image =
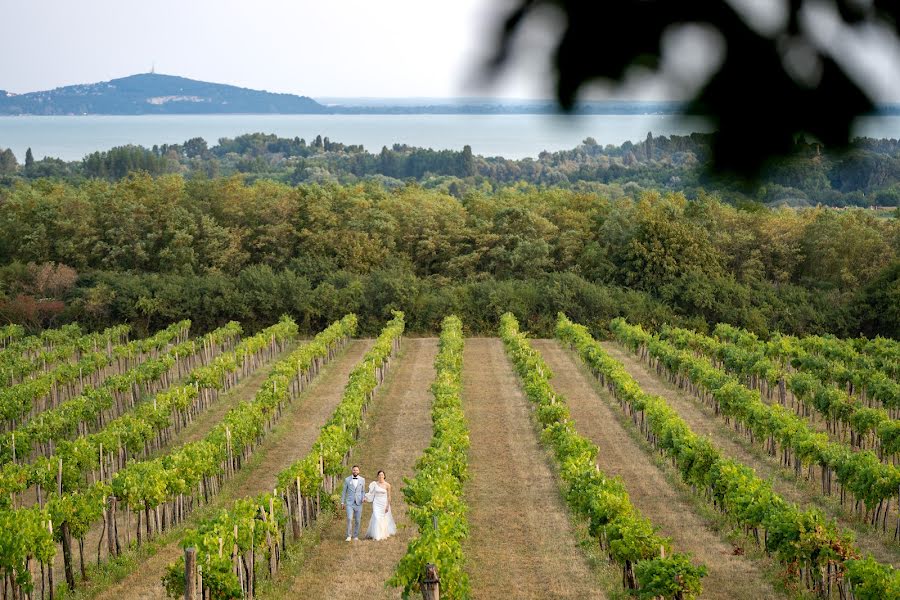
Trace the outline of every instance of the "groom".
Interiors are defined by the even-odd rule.
[[[354,464],[351,470],[352,475],[345,478],[342,490],[341,499],[341,507],[346,509],[347,521],[347,534],[346,541],[350,543],[351,539],[358,541],[360,527],[362,514],[362,508],[365,496],[365,481],[363,477],[359,476],[360,468]]]

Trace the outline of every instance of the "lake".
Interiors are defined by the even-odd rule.
[[[711,131],[711,127],[701,119],[685,119],[670,115],[584,115],[570,118],[548,115],[149,115],[145,116],[44,116],[0,117],[0,148],[12,148],[20,163],[24,162],[25,151],[30,146],[36,159],[51,156],[69,160],[82,159],[87,153],[127,144],[152,145],[179,143],[194,137],[204,137],[211,147],[220,138],[255,132],[274,133],[282,137],[301,137],[309,141],[319,134],[344,144],[362,144],[368,151],[377,152],[384,146],[400,143],[421,147],[458,150],[468,143],[476,154],[511,158],[536,157],[542,150],[553,151],[573,148],[589,135],[603,145],[643,140],[650,131],[655,136]],[[860,118],[857,135],[900,138],[900,116]]]

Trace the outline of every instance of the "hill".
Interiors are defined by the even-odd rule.
[[[262,91],[153,73],[144,73],[97,83],[72,85],[48,90],[17,94],[0,89],[0,116],[21,115],[86,115],[211,114],[540,114],[558,113],[555,101],[545,100],[474,98],[334,98],[320,102],[308,97]],[[583,114],[676,114],[684,107],[678,102],[587,101],[578,104],[574,111]]]
[[[18,95],[0,94],[0,115],[67,115],[90,114],[127,115],[156,114],[256,113],[305,114],[328,112],[325,107],[309,97],[247,89],[235,86],[198,81],[182,77],[152,73],[145,73],[98,83],[76,85]]]

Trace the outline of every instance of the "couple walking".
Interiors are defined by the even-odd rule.
[[[391,485],[385,481],[385,471],[379,470],[377,474],[377,480],[370,483],[368,492],[365,491],[365,479],[359,475],[360,470],[358,466],[354,465],[351,470],[351,475],[344,480],[341,496],[341,503],[342,509],[346,509],[347,519],[347,534],[346,541],[358,540],[362,516],[362,507],[364,502],[371,502],[373,506],[371,519],[365,537],[370,539],[379,540],[385,539],[396,533],[396,526],[391,511]]]

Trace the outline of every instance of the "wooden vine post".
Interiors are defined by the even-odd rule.
[[[440,578],[439,578],[436,565],[432,563],[427,563],[425,569],[425,576],[422,585],[423,600],[439,600],[440,596]],[[438,531],[438,518],[437,514],[432,514],[432,524],[435,531]]]
[[[70,591],[75,591],[75,583],[73,567],[72,550],[72,540],[68,521],[63,521],[61,525],[61,533],[64,564],[64,570],[67,584]]]
[[[436,565],[432,563],[427,563],[425,570],[425,577],[422,583],[422,590],[423,600],[440,600],[440,580],[437,571]]]
[[[185,592],[184,596],[185,600],[197,600],[197,571],[196,548],[190,547],[185,549]]]
[[[120,552],[117,526],[116,511],[117,499],[114,495],[107,498],[107,524],[108,529],[107,533],[108,557],[118,556]]]
[[[72,564],[71,537],[69,529],[69,525],[67,521],[63,521],[60,526],[60,531],[63,553],[65,577],[70,591],[75,591],[75,586],[74,574]],[[61,498],[63,493],[63,459],[59,457],[57,476],[57,493]]]

